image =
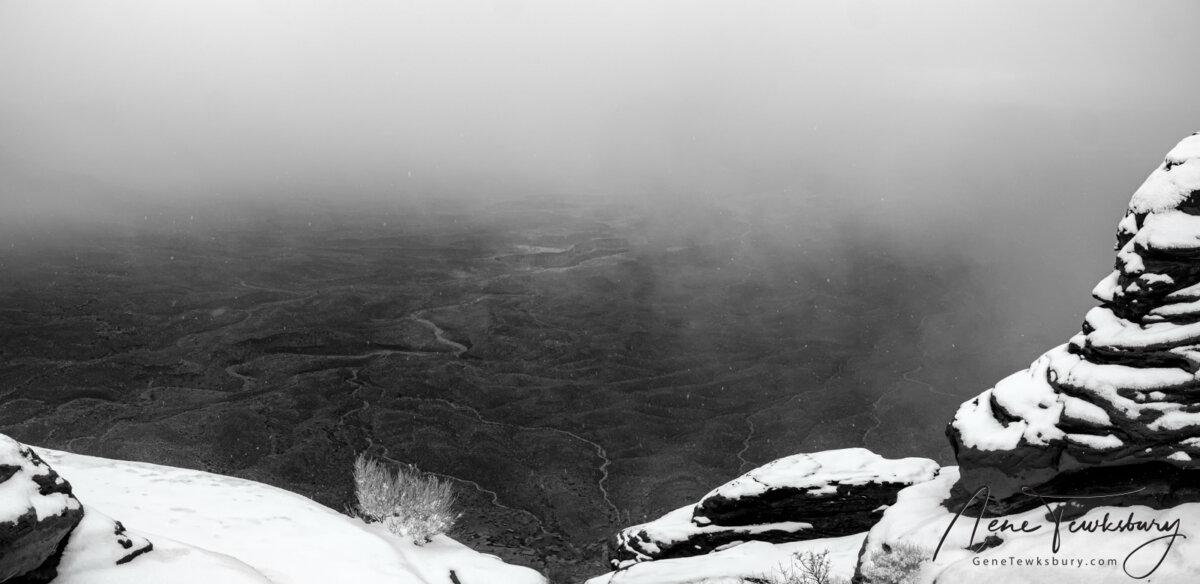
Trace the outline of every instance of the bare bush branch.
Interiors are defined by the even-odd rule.
[[[745,580],[753,584],[848,584],[845,579],[831,575],[832,567],[828,549],[818,553],[809,551],[794,553],[790,564],[781,565],[777,575],[766,575],[756,578]]]
[[[381,523],[390,532],[420,545],[428,542],[436,535],[448,532],[461,515],[455,511],[456,496],[450,483],[430,474],[423,473],[412,467],[398,467],[394,473],[382,464],[364,453],[357,457],[354,464],[354,477],[357,500],[356,515],[370,523]]]

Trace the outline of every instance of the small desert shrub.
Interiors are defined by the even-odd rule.
[[[381,523],[390,532],[420,545],[428,542],[436,535],[444,533],[451,529],[460,515],[455,511],[456,496],[450,483],[411,467],[398,467],[394,473],[378,461],[361,453],[354,462],[354,477],[357,501],[356,514],[369,523]]]
[[[863,565],[861,570],[865,581],[871,584],[915,584],[923,564],[931,559],[932,554],[924,548],[913,544],[905,543],[883,544],[882,549],[874,551]]]
[[[790,564],[781,565],[779,574],[750,579],[745,581],[755,584],[847,584],[845,579],[831,575],[831,563],[828,557],[830,551],[826,550],[819,553],[809,552],[798,552],[794,553]]]

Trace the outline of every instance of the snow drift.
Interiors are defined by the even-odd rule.
[[[341,514],[294,493],[243,479],[150,464],[103,459],[34,447],[36,454],[67,480],[84,508],[82,520],[71,532],[58,564],[56,584],[163,584],[220,582],[230,584],[325,584],[333,582],[408,584],[542,584],[546,581],[533,570],[507,564],[492,556],[478,553],[442,535],[422,547],[411,544],[374,525]],[[0,508],[9,502],[10,492],[0,489]],[[130,558],[130,550],[153,547]]]

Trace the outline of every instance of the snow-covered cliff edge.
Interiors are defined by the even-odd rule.
[[[251,481],[185,469],[91,457],[34,447],[35,453],[68,482],[84,509],[82,521],[72,531],[58,563],[55,584],[130,584],[221,583],[326,584],[334,582],[405,584],[544,584],[545,579],[531,569],[505,564],[497,558],[475,552],[445,536],[418,547],[381,529],[337,512],[300,495]],[[127,542],[149,542],[153,548],[126,560],[129,544],[114,535],[115,520],[128,529]]]

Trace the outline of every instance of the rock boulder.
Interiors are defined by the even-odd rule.
[[[695,507],[693,518],[697,524],[748,525],[785,521],[811,522],[823,534],[841,535],[863,531],[872,523],[870,516],[878,512],[880,506],[893,502],[897,491],[910,485],[930,480],[937,475],[939,466],[931,460],[920,458],[889,460],[863,448],[850,448],[813,453],[793,455],[771,462],[717,488],[701,499]]]
[[[71,486],[30,449],[5,436],[0,435],[0,583],[19,579],[23,583],[46,582],[53,579],[59,557],[71,532],[82,519],[84,512],[80,503],[72,494]]]
[[[701,555],[749,541],[778,543],[848,535],[868,530],[901,489],[936,477],[940,468],[932,460],[917,458],[889,460],[861,447],[785,457],[753,470],[715,489],[695,504],[682,507],[654,521],[624,529],[616,535],[611,546],[611,563],[616,569],[643,561]]]

